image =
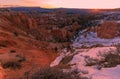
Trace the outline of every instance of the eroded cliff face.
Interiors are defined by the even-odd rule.
[[[6,75],[4,76],[2,70],[0,70],[0,79],[4,79],[2,77],[5,77],[5,79],[17,79],[23,76],[26,72],[33,71],[29,73],[33,73],[33,72],[41,67],[49,66],[50,63],[55,59],[57,55],[57,54],[55,53],[64,48],[69,48],[70,46],[70,41],[79,30],[80,29],[80,25],[78,23],[72,22],[72,19],[66,15],[58,16],[58,14],[56,13],[40,14],[36,14],[38,15],[33,14],[18,12],[0,12],[0,58],[1,68],[5,70]],[[74,15],[71,16],[74,17]]]
[[[68,45],[73,37],[77,34],[81,27],[76,21],[71,21],[75,19],[77,20],[78,17],[75,18],[75,15],[73,15],[69,16],[65,14],[67,13],[62,13],[61,12],[62,16],[57,13],[39,14],[36,15],[34,14],[15,12],[3,12],[5,13],[1,13],[0,18],[1,16],[1,25],[0,23],[1,28],[12,33],[17,36],[24,36],[30,38],[31,41],[31,38],[37,42],[37,43],[33,42],[38,45],[39,48],[44,49],[54,49],[56,48],[61,49],[67,46],[68,47],[70,46]],[[40,44],[39,43],[43,43],[41,46],[41,44]],[[43,46],[44,43],[45,45],[45,48],[44,45]],[[46,45],[47,43],[47,47]]]
[[[95,32],[97,33],[98,37],[103,38],[110,39],[120,36],[120,31],[119,33],[120,30],[119,25],[120,27],[120,23],[117,23],[117,22],[113,20],[114,21],[105,21],[99,26],[88,28],[88,31]]]

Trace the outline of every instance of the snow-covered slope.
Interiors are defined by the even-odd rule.
[[[80,76],[87,77],[89,79],[119,79],[120,77],[119,72],[120,74],[120,65],[116,66],[117,67],[107,68],[103,68],[99,69],[100,66],[99,65],[91,66],[86,66],[86,59],[89,58],[101,60],[102,58],[102,56],[99,56],[100,51],[102,53],[108,53],[108,51],[117,49],[114,47],[96,47],[98,48],[86,49],[76,49],[74,53],[76,53],[76,55],[74,55],[72,59],[72,60],[67,64],[72,65],[70,71],[73,70],[77,70],[78,73],[82,75]],[[69,55],[71,53],[67,53],[65,56],[65,54],[61,54],[60,56],[56,58],[56,60],[51,63],[51,66],[55,66],[58,65],[63,57],[64,55],[64,57]]]
[[[101,55],[108,54],[110,50],[111,51],[114,52],[112,53],[117,53],[112,51],[115,51],[116,49],[117,48],[113,45],[116,45],[120,43],[120,37],[117,37],[109,39],[103,39],[98,37],[97,34],[98,33],[92,32],[87,32],[85,36],[84,33],[85,32],[87,31],[85,30],[82,31],[80,31],[78,35],[79,35],[75,40],[72,45],[74,50],[74,52],[70,53],[71,52],[63,53],[59,56],[57,57],[55,61],[52,62],[50,66],[52,67],[58,65],[59,65],[59,64],[63,58],[64,58],[71,55],[72,54],[74,55],[71,61],[68,63],[66,64],[70,65],[71,69],[69,69],[67,70],[77,71],[81,76],[86,77],[89,79],[120,79],[120,74],[119,76],[120,70],[120,65],[115,66],[117,67],[106,68],[98,64],[97,65],[87,66],[87,62],[96,62],[96,60],[99,60],[100,61],[105,58],[105,57]],[[98,45],[102,45],[102,47],[97,46],[99,47],[89,48],[81,48],[83,45],[87,47],[95,46]]]
[[[110,46],[115,45],[119,43],[120,43],[120,37],[116,37],[111,39],[103,39],[98,37],[97,34],[98,33],[92,32],[87,32],[86,36],[82,33],[84,33],[84,31],[80,31],[79,34],[79,35],[75,40],[73,43],[73,47],[75,47],[75,48],[84,46],[89,47],[96,45]]]
[[[71,62],[68,63],[71,64],[77,64],[73,66],[72,65],[72,69],[77,69],[83,76],[87,76],[88,78],[97,79],[111,79],[107,77],[113,77],[116,75],[110,75],[112,74],[108,71],[111,71],[111,69],[114,70],[114,68],[110,68],[108,69],[104,68],[100,70],[99,69],[98,70],[99,66],[86,66],[86,62],[87,58],[89,58],[101,60],[102,58],[103,57],[99,56],[100,51],[102,53],[106,53],[111,50],[115,50],[115,48],[113,47],[99,47],[95,48],[89,49],[84,49],[84,51],[80,52],[79,52],[80,50],[81,49],[75,51],[80,53],[77,54],[75,55],[71,61]],[[104,71],[108,72],[110,73],[105,73]],[[120,78],[116,78],[114,79],[118,79]],[[88,60],[91,61],[91,59]],[[117,76],[119,76],[118,74]]]

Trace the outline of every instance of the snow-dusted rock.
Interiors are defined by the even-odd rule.
[[[78,47],[79,48],[83,46],[90,47],[94,45],[100,45],[98,44],[105,46],[110,46],[115,45],[119,43],[120,43],[120,37],[116,37],[111,39],[103,39],[98,37],[97,34],[98,33],[92,32],[88,32],[86,36],[86,38],[83,33],[84,33],[84,31],[80,31],[79,35],[75,40],[73,43],[73,47],[76,48]]]

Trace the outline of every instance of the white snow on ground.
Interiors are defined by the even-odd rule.
[[[59,54],[61,55],[57,57],[50,65],[50,67],[52,67],[58,65],[60,62],[66,55],[62,53],[63,54]]]
[[[72,45],[75,50],[73,53],[63,53],[59,56],[57,57],[55,61],[52,62],[50,66],[52,67],[58,65],[62,59],[63,58],[71,54],[73,54],[74,55],[72,59],[68,64],[72,65],[71,66],[70,72],[72,70],[76,70],[84,77],[88,77],[90,79],[120,79],[120,65],[116,66],[117,67],[106,68],[102,68],[99,70],[98,68],[103,66],[94,65],[96,66],[86,66],[86,59],[88,59],[88,58],[100,60],[104,58],[104,57],[99,54],[102,53],[100,54],[104,53],[102,54],[107,53],[109,53],[107,52],[113,50],[113,51],[117,49],[112,45],[118,45],[116,44],[120,43],[120,37],[116,37],[112,39],[103,39],[98,37],[97,34],[98,33],[92,32],[87,32],[86,38],[84,35],[84,32],[86,32],[86,30],[84,30],[78,33],[79,36],[74,40]],[[100,44],[106,47],[99,47],[91,48],[81,49],[81,48],[83,45],[89,47],[90,47],[94,45],[98,45],[96,44]]]
[[[77,37],[73,43],[73,47],[77,48],[78,47],[85,46],[90,47],[94,45],[98,45],[99,44],[105,46],[110,46],[115,45],[119,43],[120,43],[120,37],[116,37],[112,39],[103,39],[98,37],[97,34],[98,33],[92,32],[88,32],[86,36],[86,38],[83,33],[84,33],[84,31],[80,31],[82,32],[79,32],[79,36]]]
[[[74,55],[73,59],[68,63],[71,64],[76,64],[72,66],[71,65],[71,70],[76,70],[77,68],[77,72],[78,70],[81,75],[82,73],[82,76],[88,77],[90,79],[120,79],[120,74],[119,76],[120,70],[120,66],[109,68],[103,68],[100,70],[99,71],[97,67],[99,66],[85,66],[86,64],[85,60],[87,56],[88,57],[96,59],[100,59],[103,57],[99,56],[99,52],[104,53],[106,53],[111,50],[115,50],[117,48],[113,47],[96,47],[98,48],[84,49],[76,49],[74,53],[76,53],[76,55]],[[51,62],[51,66],[53,66],[58,65],[61,60],[62,60],[63,56],[63,55],[59,55],[61,56],[57,57],[55,61],[54,60],[52,64]],[[67,53],[66,55],[64,54],[64,57],[68,55],[71,53]]]
[[[116,66],[118,67],[108,68],[103,68],[102,70],[95,72],[97,73],[91,74],[93,75],[92,79],[120,79],[120,65]]]
[[[88,57],[95,59],[100,59],[103,57],[99,56],[100,51],[102,53],[106,53],[111,50],[115,50],[115,47],[96,47],[98,48],[87,49],[87,52],[85,48],[85,51],[81,52],[79,52],[79,53],[75,55],[71,61],[71,62],[68,63],[71,64],[77,64],[73,66],[72,65],[72,69],[76,69],[84,74],[81,75],[88,77],[88,78],[97,79],[111,79],[111,77],[115,78],[114,79],[120,79],[119,78],[119,75],[115,75],[115,74],[112,75],[112,73],[115,73],[117,69],[119,69],[118,71],[119,73],[120,71],[120,69],[118,67],[116,68],[117,67],[113,68],[103,68],[102,70],[98,70],[97,67],[98,66],[85,66],[86,64],[85,60],[87,56]],[[112,72],[111,73],[112,70],[116,70]],[[79,51],[77,50],[76,50],[77,52]],[[117,76],[118,76],[117,78],[115,77]],[[80,51],[80,49],[78,50]],[[89,74],[86,74],[87,73]]]
[[[70,54],[70,52],[64,53],[66,52],[62,53],[61,52],[60,56],[59,56],[50,64],[50,68],[51,67],[58,65],[62,59],[66,56]]]

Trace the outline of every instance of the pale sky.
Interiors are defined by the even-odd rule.
[[[60,8],[58,7],[67,8],[120,8],[120,0],[0,0],[0,6],[6,5],[10,5],[14,6],[18,5],[19,6],[38,6],[48,8]]]

